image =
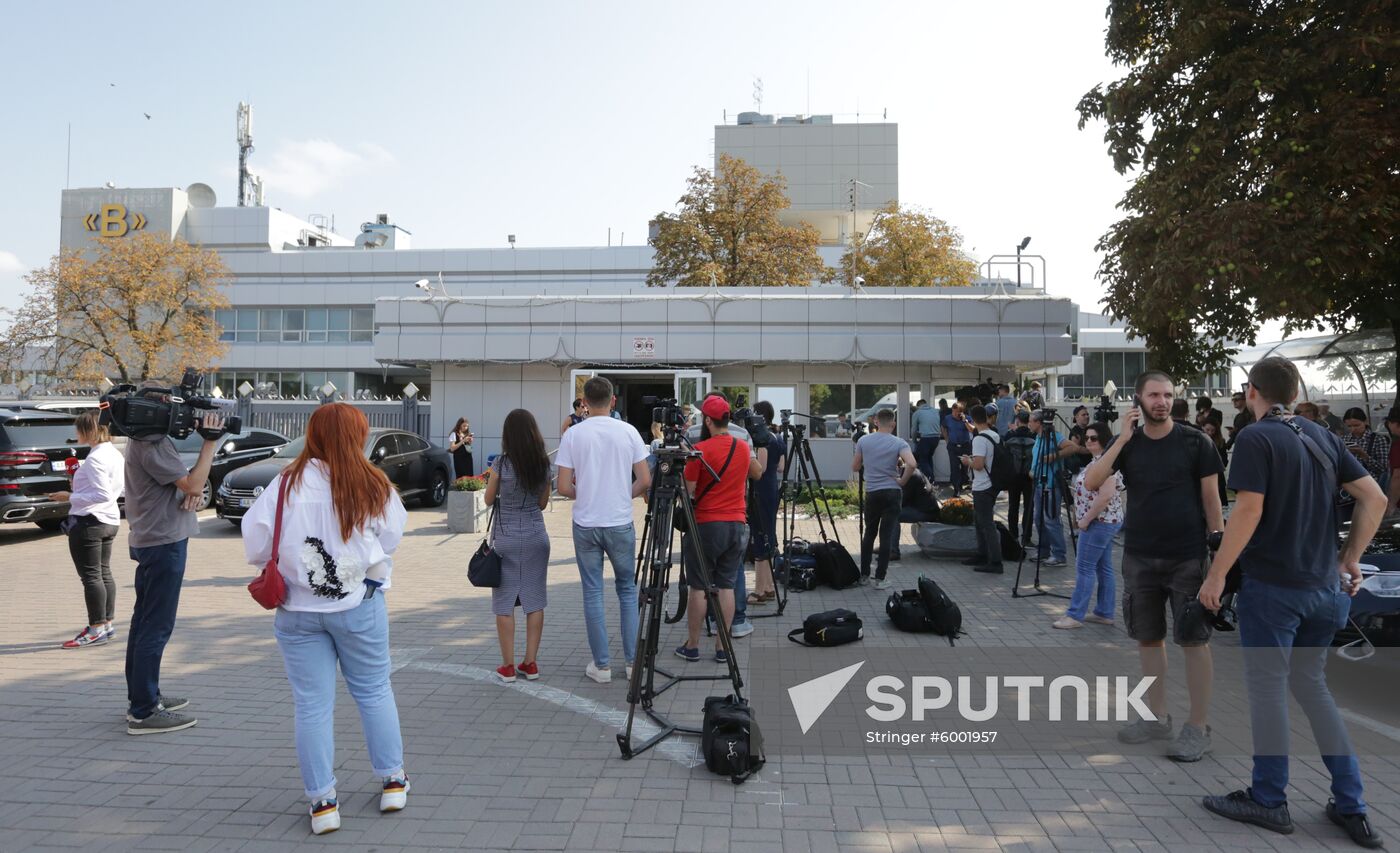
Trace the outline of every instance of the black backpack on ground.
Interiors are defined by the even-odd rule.
[[[785,556],[777,556],[774,561],[775,578],[790,591],[810,591],[818,586],[815,558],[806,553],[791,553]]]
[[[965,634],[961,631],[962,615],[959,607],[932,579],[921,575],[918,580],[918,591],[928,611],[932,631],[947,638],[951,646],[957,637]]]
[[[863,639],[863,622],[855,612],[844,609],[836,609],[806,616],[802,627],[789,632],[788,639],[800,645],[815,647],[829,647],[841,645]]]
[[[850,554],[840,542],[833,540],[811,545],[811,553],[816,559],[816,573],[818,581],[835,589],[843,589],[857,584],[860,576],[859,569]]]
[[[1001,438],[992,429],[983,434],[993,445],[992,464],[989,476],[993,489],[1000,491],[1007,491],[1011,486],[1020,482],[1010,450]]]
[[[932,632],[933,628],[930,617],[919,590],[911,589],[892,593],[886,603],[886,612],[896,629],[907,632]]]
[[[760,731],[747,701],[730,695],[723,697],[707,697],[704,702],[701,747],[707,769],[720,775],[727,776],[737,786],[763,766],[766,760]]]
[[[1009,561],[1021,561],[1025,555],[1025,550],[1015,535],[1000,521],[996,521],[995,525],[1000,539],[1003,559]]]

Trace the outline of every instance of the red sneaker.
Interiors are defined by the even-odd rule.
[[[497,668],[496,671],[500,679],[504,682],[510,683],[516,681],[516,669],[514,665],[507,664]]]
[[[519,673],[527,679],[531,681],[536,680],[540,677],[537,662],[530,662],[528,663],[521,663],[518,668]]]

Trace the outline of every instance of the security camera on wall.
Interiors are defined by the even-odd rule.
[[[421,279],[415,282],[415,287],[425,292],[431,293],[432,288],[429,279]]]

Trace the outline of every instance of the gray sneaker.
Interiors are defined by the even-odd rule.
[[[189,705],[189,699],[181,697],[168,697],[161,694],[158,699],[157,710],[176,711],[183,709]],[[135,722],[137,719],[128,712],[125,717],[128,722]]]
[[[1154,740],[1168,740],[1172,738],[1172,725],[1170,714],[1156,721],[1140,720],[1119,730],[1117,737],[1120,742],[1131,744],[1139,744]]]
[[[731,625],[731,637],[735,639],[742,638],[751,635],[754,630],[752,623],[747,620],[743,622]]]
[[[128,720],[127,734],[132,735],[138,735],[173,732],[193,727],[197,722],[197,718],[161,709],[141,720]]]
[[[1192,724],[1188,723],[1183,725],[1168,754],[1169,758],[1178,762],[1189,763],[1199,761],[1211,749],[1210,726],[1203,729]]]

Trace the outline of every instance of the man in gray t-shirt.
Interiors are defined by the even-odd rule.
[[[863,436],[857,441],[852,467],[853,472],[864,470],[866,488],[864,520],[865,524],[861,547],[861,564],[862,580],[869,579],[875,539],[879,535],[879,547],[874,587],[881,590],[890,587],[886,577],[890,554],[898,529],[903,487],[916,469],[916,460],[908,444],[893,434],[895,427],[895,411],[886,409],[875,415],[876,431]]]
[[[195,467],[187,471],[170,437],[162,435],[143,438],[129,438],[125,456],[126,512],[130,528],[128,541],[131,557],[137,564],[134,584],[136,596],[129,629],[125,665],[129,706],[127,720],[129,734],[163,733],[192,727],[198,721],[192,716],[174,712],[189,701],[162,693],[159,684],[160,666],[164,648],[173,630],[186,562],[188,539],[199,530],[194,510],[201,501],[218,439],[205,439]],[[222,417],[208,414],[202,422],[204,429],[213,432],[222,430]]]

